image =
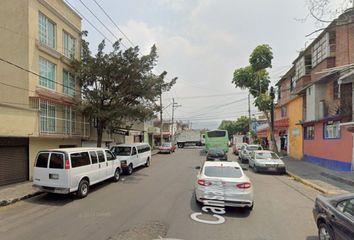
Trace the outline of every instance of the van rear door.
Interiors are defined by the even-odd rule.
[[[51,187],[58,188],[68,188],[69,184],[68,172],[69,170],[65,168],[65,154],[62,152],[40,152],[37,157],[34,169],[34,184],[41,186]]]

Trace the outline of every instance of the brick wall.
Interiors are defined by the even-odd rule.
[[[342,25],[338,25],[336,29],[336,66],[346,65],[347,64],[354,63],[354,25],[352,22],[351,24],[343,23]]]

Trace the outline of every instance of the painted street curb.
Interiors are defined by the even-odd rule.
[[[29,194],[26,195],[21,197],[8,200],[0,200],[0,207],[4,207],[15,203],[19,201],[31,198],[37,196],[41,194],[43,194],[43,192],[42,191],[39,191]]]
[[[310,181],[304,179],[292,173],[287,170],[287,175],[291,177],[295,180],[315,189],[320,192],[324,194],[330,194],[331,192],[324,188]]]

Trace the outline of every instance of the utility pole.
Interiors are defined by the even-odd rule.
[[[163,140],[163,119],[162,114],[163,116],[162,101],[162,91],[161,89],[160,96],[160,146],[162,146]]]
[[[251,143],[250,139],[251,137],[250,138],[251,124],[251,115],[250,100],[250,92],[248,95],[248,107],[249,121],[249,128],[248,135],[249,143]]]
[[[274,137],[274,97],[275,99],[274,89],[272,86],[270,89],[271,105],[271,126],[270,124],[271,137],[272,147],[273,151],[278,152],[276,144]]]
[[[175,108],[182,106],[183,105],[180,105],[176,103],[174,98],[171,100],[173,100],[172,105],[172,128],[171,132],[172,138],[172,142],[174,142],[174,112]]]

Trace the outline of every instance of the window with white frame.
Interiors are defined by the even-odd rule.
[[[340,121],[330,121],[326,123],[324,123],[324,139],[337,139],[341,137],[340,134]]]
[[[44,15],[41,13],[39,13],[39,39],[40,43],[44,44],[50,47],[55,49],[56,47],[56,27],[53,21],[52,21]]]
[[[295,64],[295,80],[297,80],[302,77],[306,74],[305,61],[305,57],[302,57],[298,59]]]
[[[73,59],[75,56],[75,38],[71,35],[65,31],[63,31],[63,35],[64,55],[68,58]]]
[[[47,101],[41,101],[40,104],[40,129],[42,133],[52,133],[56,131],[56,109],[55,105]]]
[[[56,89],[56,65],[41,57],[39,59],[39,76],[40,74],[39,80],[39,84],[44,87],[54,90]]]
[[[63,70],[63,92],[64,94],[69,96],[74,97],[75,93],[75,80],[74,76],[70,72]]]
[[[315,66],[321,62],[330,55],[329,36],[329,35],[327,32],[319,41],[315,43],[312,49],[312,66]]]
[[[65,106],[63,110],[64,122],[64,133],[70,135],[75,133],[76,131],[76,112],[72,110],[73,109],[69,106]]]

